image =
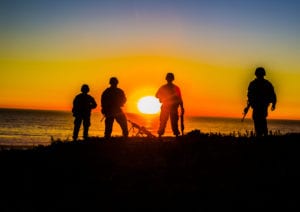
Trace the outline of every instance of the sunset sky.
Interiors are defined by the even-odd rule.
[[[235,0],[84,0],[0,0],[0,108],[18,108],[71,110],[73,98],[80,92],[81,85],[85,83],[90,86],[90,93],[100,105],[101,92],[108,86],[109,78],[115,75],[119,80],[119,87],[125,91],[128,100],[124,109],[127,112],[137,112],[137,101],[144,96],[153,95],[160,86],[165,83],[166,72],[174,72],[175,82],[181,89],[187,115],[241,117],[246,103],[247,86],[254,76],[256,66],[264,66],[267,73],[266,78],[273,83],[278,99],[277,110],[269,113],[269,118],[300,119],[300,1],[292,0],[253,0],[249,1]],[[101,111],[99,106],[96,110]]]

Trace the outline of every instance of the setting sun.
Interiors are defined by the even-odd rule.
[[[153,96],[146,96],[139,99],[139,100],[137,105],[138,109],[141,113],[148,114],[155,114],[159,112],[161,104],[158,99]]]

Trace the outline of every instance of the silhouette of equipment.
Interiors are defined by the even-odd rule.
[[[249,110],[250,106],[250,104],[246,104],[248,105],[244,108],[243,114],[243,118],[242,116],[241,122],[243,122]]]
[[[138,125],[137,123],[133,122],[130,120],[127,121],[131,124],[131,128],[129,129],[129,133],[132,129],[133,134],[134,132],[135,134],[136,135],[133,135],[137,137],[139,136],[143,137],[145,136],[149,138],[156,138],[156,136],[154,135],[143,126]],[[137,131],[136,134],[135,131],[135,130]]]

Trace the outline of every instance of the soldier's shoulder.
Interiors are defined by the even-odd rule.
[[[123,89],[119,88],[116,88],[117,91],[123,93],[125,93]]]
[[[95,98],[91,95],[89,95],[87,96],[91,99],[93,99]]]
[[[250,80],[249,86],[255,85],[257,82],[257,80],[255,79],[251,81]]]
[[[83,95],[83,93],[80,93],[76,95],[75,98],[76,99],[81,98]]]
[[[265,82],[271,84],[273,84],[267,79],[265,79]]]
[[[111,87],[107,88],[101,93],[103,94],[108,92],[112,89],[110,88]]]
[[[173,84],[175,88],[180,89],[180,87],[178,85],[174,84]]]

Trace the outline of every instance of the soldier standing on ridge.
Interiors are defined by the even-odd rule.
[[[127,119],[124,113],[121,108],[125,103],[127,99],[123,90],[117,87],[118,83],[118,79],[115,77],[111,77],[109,82],[111,86],[104,91],[101,96],[101,104],[102,108],[101,111],[104,116],[105,116],[105,131],[104,136],[109,139],[111,136],[113,125],[115,119],[120,126],[124,137],[128,137],[128,130]]]
[[[91,110],[97,107],[97,105],[93,97],[89,95],[88,94],[89,90],[89,86],[87,84],[83,84],[81,88],[81,93],[77,95],[73,101],[73,106],[72,111],[73,115],[75,118],[74,122],[73,139],[75,142],[77,139],[81,124],[83,121],[83,136],[85,140],[88,139],[88,132],[90,124],[90,122]]]
[[[174,134],[177,138],[180,133],[178,127],[178,118],[179,120],[178,112],[178,108],[180,105],[182,116],[184,112],[183,103],[180,88],[174,84],[173,83],[173,82],[175,78],[173,73],[167,73],[166,78],[167,84],[164,85],[159,88],[156,94],[156,96],[162,104],[161,108],[160,121],[160,125],[158,131],[159,138],[160,137],[164,134],[167,122],[169,117],[170,117],[172,130]]]
[[[255,79],[249,83],[247,96],[248,98],[248,105],[250,105],[253,110],[252,119],[253,117],[254,122],[254,126],[256,134],[259,137],[268,135],[267,121],[268,109],[270,103],[272,104],[271,109],[272,111],[275,110],[277,100],[273,85],[267,80],[263,78],[266,74],[265,69],[262,67],[258,67],[255,71],[256,79]]]

